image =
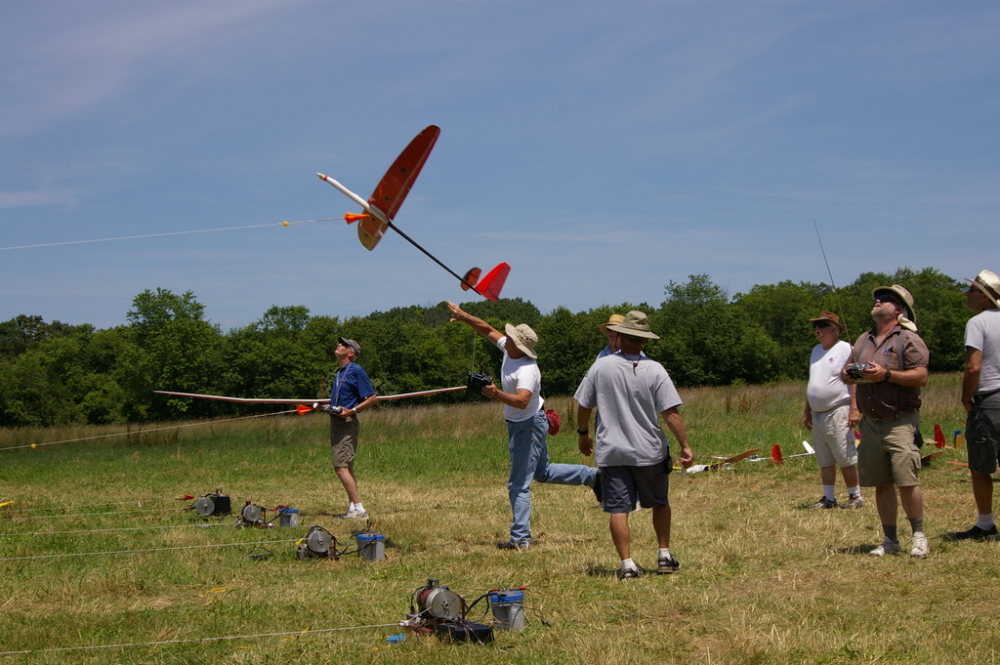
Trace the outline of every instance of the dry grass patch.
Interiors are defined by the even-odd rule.
[[[312,629],[336,631],[222,641],[151,645],[104,651],[39,652],[29,657],[0,657],[8,662],[277,663],[291,662],[414,663],[845,663],[990,663],[998,650],[992,594],[1000,569],[1000,544],[945,542],[939,536],[968,526],[974,515],[967,471],[944,461],[963,459],[963,452],[950,450],[922,475],[932,556],[925,561],[866,555],[881,538],[870,491],[864,510],[803,511],[820,493],[818,469],[810,458],[791,460],[782,466],[742,463],[731,471],[672,477],[675,552],[683,566],[678,573],[620,583],[606,519],[587,488],[535,485],[534,547],[526,552],[498,552],[493,544],[507,535],[506,432],[497,405],[379,409],[364,418],[358,472],[372,527],[387,537],[387,560],[371,563],[352,553],[335,560],[296,560],[292,543],[266,545],[275,555],[262,562],[248,557],[259,541],[299,538],[316,522],[354,549],[353,531],[368,526],[332,518],[345,507],[342,493],[330,467],[327,422],[322,417],[278,418],[188,428],[0,453],[0,502],[13,497],[17,503],[0,511],[0,557],[158,548],[160,552],[0,562],[0,650],[173,641]],[[699,458],[779,443],[788,453],[800,450],[803,384],[683,390],[683,415]],[[390,625],[408,612],[410,594],[431,576],[471,601],[492,587],[527,585],[528,628],[520,634],[498,633],[493,647],[450,646],[416,638],[390,647],[383,638],[400,630]],[[213,528],[194,528],[176,494],[202,494],[218,487],[230,494],[236,509],[247,499],[268,507],[283,503],[302,510],[302,529],[236,530],[229,517]],[[961,425],[956,376],[933,377],[924,408],[924,434],[938,421],[949,435]],[[549,440],[554,461],[579,462],[568,399],[548,401],[564,416],[564,433]],[[656,546],[647,512],[632,516],[634,556],[641,565],[653,566]],[[65,431],[0,432],[0,444],[74,438]],[[91,530],[134,526],[171,526],[167,529],[33,536],[40,530]],[[244,543],[238,547],[172,549],[225,543]],[[471,618],[488,621],[482,601]],[[101,428],[74,428],[73,433],[89,436]]]

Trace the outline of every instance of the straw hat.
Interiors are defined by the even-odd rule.
[[[904,304],[907,312],[907,318],[911,321],[915,323],[916,318],[913,308],[913,298],[909,291],[900,285],[896,284],[890,286],[883,286],[877,287],[871,292],[874,299],[879,293],[888,292],[894,295],[898,301]]]
[[[607,322],[603,323],[598,326],[602,334],[607,334],[607,330],[609,326],[621,324],[624,321],[625,317],[619,314],[611,314]]]
[[[1000,277],[991,271],[987,270],[982,270],[974,280],[965,278],[969,282],[975,287],[984,293],[992,302],[994,306],[1000,308]]]
[[[508,323],[505,326],[506,335],[514,342],[515,346],[523,352],[530,358],[537,359],[537,355],[534,349],[538,341],[537,334],[526,324],[520,324],[515,327]]]
[[[613,325],[609,325],[608,329],[622,334],[649,339],[660,339],[659,336],[651,332],[646,314],[640,311],[632,310],[624,318],[622,324]]]

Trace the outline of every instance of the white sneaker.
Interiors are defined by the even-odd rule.
[[[363,510],[350,509],[346,512],[334,516],[340,519],[363,519],[368,517],[367,511]]]
[[[929,551],[929,546],[927,538],[923,532],[916,532],[912,534],[911,544],[912,548],[910,553],[911,557],[922,558],[927,558]]]
[[[868,553],[872,556],[882,557],[887,554],[901,553],[901,547],[898,542],[887,539],[880,545]],[[926,539],[925,542],[925,547],[926,545]]]

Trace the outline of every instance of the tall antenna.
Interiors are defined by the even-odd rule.
[[[832,288],[834,289],[834,294],[841,319],[843,322],[848,341],[850,343],[851,338],[842,306],[839,295],[825,251],[815,218],[813,218],[814,227],[830,280]]]

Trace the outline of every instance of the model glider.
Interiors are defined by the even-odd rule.
[[[730,468],[737,463],[752,457],[758,452],[758,449],[752,449],[731,457],[725,458],[720,461],[711,464],[693,465],[686,470],[687,474],[698,473],[704,471],[717,471],[723,468]]]
[[[921,457],[921,468],[930,466],[931,462],[939,458],[943,453],[943,451],[938,451]]]
[[[158,390],[154,393],[172,396],[242,403],[247,404],[259,404],[298,405],[297,410],[298,415],[303,415],[318,409],[323,405],[328,404],[330,399],[304,399],[268,398],[247,398],[169,391],[162,391]],[[381,402],[465,390],[466,386],[454,387],[383,396],[377,396],[376,401]]]
[[[317,173],[318,177],[328,183],[363,208],[364,214],[346,213],[344,219],[349,224],[358,222],[358,233],[361,244],[370,251],[378,244],[387,229],[391,228],[459,281],[463,290],[472,290],[489,300],[496,302],[511,267],[506,263],[501,263],[480,279],[481,272],[480,268],[472,268],[464,276],[460,276],[398,228],[392,221],[413,185],[436,142],[440,132],[439,126],[431,125],[418,134],[400,154],[391,166],[367,201],[337,181],[321,173]]]
[[[806,440],[801,442],[806,451],[805,453],[783,456],[780,445],[774,444],[771,449],[771,454],[770,458],[753,456],[747,461],[756,462],[770,461],[776,464],[781,464],[786,459],[801,457],[811,456],[815,455],[815,450]]]

